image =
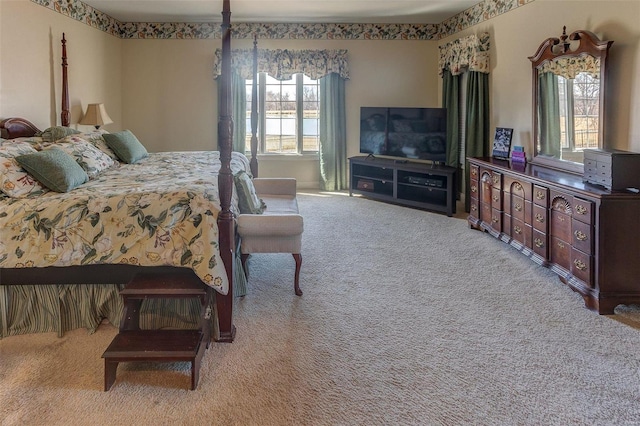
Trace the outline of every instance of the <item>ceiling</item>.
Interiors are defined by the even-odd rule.
[[[231,0],[231,20],[237,22],[288,23],[389,23],[437,24],[480,2],[482,0]],[[83,2],[108,15],[122,22],[221,22],[222,0],[83,0]]]

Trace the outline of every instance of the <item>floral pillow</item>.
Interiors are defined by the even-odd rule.
[[[44,187],[20,166],[17,162],[14,157],[25,154],[38,152],[27,143],[23,142],[15,142],[11,144],[3,144],[0,148],[0,191],[10,197],[17,198],[21,198],[33,195],[38,195],[49,191]]]
[[[50,143],[44,141],[42,137],[36,136],[30,137],[23,137],[6,140],[2,140],[1,145],[6,145],[24,142],[29,144],[30,146],[39,151],[46,147],[50,145]]]
[[[64,126],[54,126],[48,128],[36,136],[41,136],[45,142],[54,142],[65,137],[69,135],[78,134],[80,133],[80,131]]]
[[[248,173],[247,174],[243,169],[234,175],[234,181],[238,198],[240,213],[243,214],[262,214],[266,208],[264,201],[258,197],[252,180]]]
[[[87,141],[75,135],[66,137],[64,142],[58,142],[48,149],[54,148],[61,149],[73,157],[76,161],[86,172],[90,179],[94,179],[102,172],[119,164],[103,152]]]
[[[85,140],[98,149],[109,156],[112,159],[117,162],[119,162],[118,157],[112,149],[108,147],[103,137],[104,134],[109,133],[104,130],[96,130],[94,131],[81,133],[73,135],[68,136],[58,141],[58,143],[70,142],[74,140],[74,138],[79,138]]]
[[[16,156],[35,152],[36,150],[28,143],[23,141],[19,141],[15,139],[9,140],[4,140],[0,147],[0,157],[8,158],[12,158]]]

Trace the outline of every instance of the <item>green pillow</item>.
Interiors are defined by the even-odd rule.
[[[147,150],[131,131],[127,130],[114,133],[107,133],[102,135],[108,147],[112,149],[120,160],[126,163],[132,164],[148,156]]]
[[[88,175],[76,161],[72,156],[59,149],[51,149],[47,150],[15,157],[15,159],[25,170],[46,187],[57,192],[67,192],[88,181]]]
[[[43,141],[52,143],[67,136],[81,133],[81,132],[71,128],[63,126],[55,126],[48,128],[37,135],[42,137]]]
[[[265,203],[257,195],[251,178],[245,171],[241,171],[234,175],[234,181],[238,197],[239,207],[241,214],[262,214],[266,207]]]

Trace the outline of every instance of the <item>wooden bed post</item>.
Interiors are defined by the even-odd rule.
[[[258,177],[258,167],[257,154],[258,140],[257,136],[258,114],[258,77],[257,64],[258,60],[257,39],[257,35],[254,35],[253,60],[253,70],[252,74],[253,78],[252,93],[251,116],[251,130],[252,134],[251,139],[251,151],[250,168],[254,178]]]
[[[221,163],[218,181],[221,210],[218,219],[220,254],[226,269],[229,285],[229,289],[226,295],[216,293],[216,304],[219,334],[215,340],[222,342],[232,342],[235,335],[235,328],[233,321],[234,276],[235,262],[235,218],[230,208],[231,204],[231,198],[234,182],[230,165],[233,142],[233,122],[231,110],[231,59],[230,0],[224,0],[222,14],[223,20],[221,28],[222,36],[222,54],[220,84],[221,97],[218,126],[218,140]]]
[[[69,100],[68,80],[67,71],[67,61],[66,42],[65,33],[63,33],[61,43],[62,41],[62,90],[61,113],[61,125],[67,127],[68,127],[70,123]]]

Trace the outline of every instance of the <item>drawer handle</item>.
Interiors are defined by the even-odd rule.
[[[498,223],[499,221],[500,220],[496,217],[492,217],[492,222],[494,223]]]
[[[535,216],[536,221],[540,223],[544,223],[544,219],[543,215],[542,215],[539,213],[538,212]]]
[[[576,212],[581,215],[585,215],[588,211],[588,209],[582,205],[580,205],[580,204],[576,206]]]
[[[514,207],[516,211],[520,212],[521,210],[522,212],[522,205],[520,203],[516,203]]]
[[[573,233],[578,241],[587,241],[588,237],[586,234],[579,230],[578,230]]]
[[[521,184],[520,183],[516,183],[515,182],[514,187],[517,191],[521,191],[523,188]]]
[[[499,201],[499,197],[497,195],[493,195],[492,199],[493,199],[494,202],[498,202]]]
[[[538,248],[542,248],[544,246],[544,242],[539,238],[535,238],[534,242],[536,247]]]
[[[575,266],[575,267],[581,271],[585,271],[587,269],[587,265],[582,260],[578,259],[577,259],[573,262]]]
[[[492,176],[493,182],[494,184],[498,184],[499,182],[499,176],[495,175]]]
[[[514,232],[517,234],[521,234],[522,232],[522,231],[521,227],[516,225],[515,227],[514,225]]]
[[[562,216],[558,216],[557,219],[559,222],[564,222],[565,218]]]
[[[477,175],[477,169],[473,168],[471,171],[471,175],[474,177],[478,176]]]
[[[542,191],[537,191],[536,194],[536,199],[539,200],[544,200],[545,198],[545,193]]]
[[[563,249],[565,248],[565,244],[561,242],[558,242],[557,244],[558,248]]]
[[[476,205],[472,205],[471,208],[472,211],[476,211],[477,209]]]
[[[476,193],[477,191],[477,187],[474,185],[471,186],[471,191],[472,193]]]

